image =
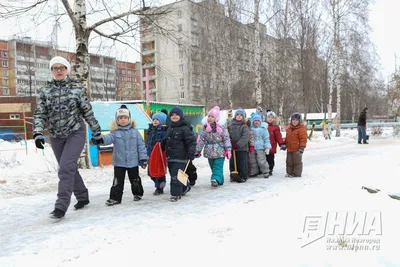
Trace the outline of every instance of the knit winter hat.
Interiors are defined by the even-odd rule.
[[[167,117],[168,115],[168,111],[166,109],[162,109],[161,112],[164,113]]]
[[[257,112],[253,112],[251,115],[251,123],[254,124],[254,122],[258,120],[259,121],[261,122],[262,120],[261,115]]]
[[[274,116],[272,117],[276,118],[276,116],[275,112],[271,111],[268,111],[266,114],[266,118],[270,117],[268,116]]]
[[[129,118],[129,124],[131,121],[131,115],[129,110],[126,105],[121,105],[121,106],[116,112],[115,119],[118,124],[118,117],[123,116],[128,116]]]
[[[240,114],[244,117],[242,118],[246,118],[246,113],[244,109],[239,108],[239,109],[236,110],[234,116],[235,119],[238,113],[239,114]]]
[[[291,116],[291,120],[296,120],[300,122],[301,122],[301,115],[298,113],[293,113]]]
[[[215,107],[211,109],[208,113],[208,116],[211,116],[215,118],[216,122],[218,122],[220,118],[220,108],[217,106],[215,106]]]
[[[49,64],[49,68],[51,71],[52,66],[55,64],[60,64],[64,65],[67,69],[67,73],[69,74],[71,70],[71,66],[69,62],[64,58],[60,56],[57,56],[52,58]]]
[[[177,114],[182,120],[184,117],[183,110],[180,108],[182,107],[176,106],[174,107],[170,110],[169,115],[171,117],[173,113]]]
[[[165,124],[167,119],[167,115],[163,112],[159,112],[155,113],[152,117],[152,120],[157,119],[160,123],[161,124]]]

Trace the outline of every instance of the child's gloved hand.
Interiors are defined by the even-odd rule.
[[[304,149],[304,147],[300,147],[299,151],[296,153],[300,156],[302,156],[304,152],[305,147]]]
[[[96,139],[92,138],[90,142],[91,145],[99,145],[104,143],[103,138],[100,137],[100,139]]]
[[[187,155],[189,160],[193,161],[195,158],[195,157],[194,153],[188,153]]]
[[[200,158],[201,156],[201,152],[196,152],[198,153],[195,153],[194,157],[196,158]]]
[[[147,167],[147,160],[140,160],[139,163],[140,167],[144,169]]]
[[[226,149],[224,155],[228,161],[229,159],[230,161],[232,154],[231,153],[231,149]]]
[[[283,144],[280,146],[280,150],[281,150],[285,151],[287,148],[285,144]]]
[[[231,140],[232,148],[235,150],[240,148],[240,146],[238,145],[237,141],[233,140]]]
[[[249,149],[249,153],[252,154],[254,153],[254,146],[250,146]]]
[[[268,148],[266,149],[265,150],[265,154],[268,155],[269,155],[270,149]]]

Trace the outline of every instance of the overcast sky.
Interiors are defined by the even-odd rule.
[[[381,63],[381,69],[382,77],[387,81],[387,76],[395,71],[395,53],[397,53],[397,64],[400,68],[400,7],[400,0],[375,0],[375,3],[371,6],[370,19],[370,23],[373,31],[371,34],[372,40],[376,47]],[[20,36],[25,35],[39,40],[48,41],[52,31],[51,24],[45,24],[32,26],[32,23],[19,23],[8,21],[7,23],[1,22],[0,33],[0,37],[10,38],[14,34]],[[74,40],[72,36],[72,28],[68,18],[66,16],[61,22],[60,34],[58,36],[60,46],[69,47],[74,48]],[[128,48],[119,49],[119,51],[123,50],[127,52],[122,52],[126,56],[122,56],[124,60],[131,61],[135,61],[139,60],[138,54],[130,52]],[[160,0],[161,2],[168,3],[174,2],[174,0]],[[121,52],[117,55],[113,55],[121,58]],[[104,51],[94,51],[105,54]],[[51,1],[59,1],[57,0],[48,0]]]

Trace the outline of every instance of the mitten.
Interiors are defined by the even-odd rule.
[[[96,139],[92,138],[90,142],[91,145],[99,145],[104,143],[103,137],[102,139],[100,136],[100,139]]]
[[[188,153],[187,155],[189,160],[193,161],[195,158],[194,153]]]
[[[195,153],[194,157],[197,158],[201,157],[201,152],[196,152],[198,153]]]
[[[304,149],[304,147],[300,147],[299,151],[296,153],[300,156],[302,156],[304,152],[305,147]]]
[[[266,149],[265,150],[265,154],[268,155],[269,155],[270,149],[268,148]]]
[[[287,148],[285,144],[282,144],[280,147],[281,150],[285,151]]]
[[[38,134],[34,136],[35,142],[36,147],[39,149],[44,149],[45,140],[44,139],[43,135],[39,134]]]
[[[250,146],[249,148],[249,152],[250,154],[254,153],[254,146]]]
[[[231,153],[231,149],[226,149],[225,152],[224,156],[225,156],[227,160],[230,160],[232,155]]]
[[[238,141],[232,140],[231,141],[232,147],[234,150],[239,149],[240,149],[240,147],[237,142]]]
[[[145,169],[147,166],[147,160],[141,160],[140,159],[139,164],[141,167],[141,168]]]

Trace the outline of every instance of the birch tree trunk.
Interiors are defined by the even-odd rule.
[[[260,31],[259,14],[260,0],[254,0],[254,24],[255,28],[254,33],[254,54],[255,82],[255,89],[256,107],[257,111],[262,113],[263,110],[262,105],[262,99],[261,76],[261,42]]]

